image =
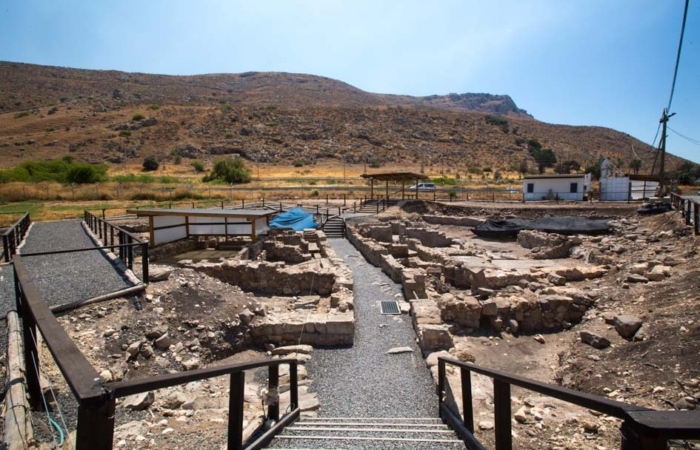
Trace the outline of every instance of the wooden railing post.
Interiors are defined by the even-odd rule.
[[[142,255],[142,283],[149,283],[149,256],[148,243],[144,243],[141,245]]]
[[[85,402],[78,407],[78,419],[76,443],[76,450],[111,450],[113,443],[115,404],[115,400],[104,396],[95,403],[89,402]]]
[[[228,425],[228,450],[239,450],[243,449],[243,419],[244,405],[245,383],[245,371],[230,374],[229,414]]]
[[[3,244],[4,258],[5,262],[9,262],[11,257],[9,253],[10,250],[9,245],[9,239],[8,235],[3,235]]]
[[[621,450],[667,450],[667,444],[666,439],[662,438],[645,436],[638,432],[634,427],[632,421],[626,420],[622,423],[620,430],[621,438]]]
[[[279,388],[278,390],[279,382],[279,364],[274,364],[269,366],[269,379],[268,394],[272,400],[268,406],[268,419],[272,420],[276,422],[279,421]]]
[[[496,450],[512,450],[511,414],[511,406],[510,385],[506,382],[493,378],[494,392],[495,438]]]
[[[462,392],[463,422],[466,428],[472,433],[474,433],[473,405],[472,398],[471,372],[466,368],[462,367],[460,369]]]
[[[441,359],[438,359],[438,383],[437,387],[438,401],[438,411],[440,412],[440,416],[442,416],[440,405],[442,405],[445,388],[445,372],[446,368],[445,361]]]
[[[298,380],[298,376],[297,372],[298,366],[296,362],[294,362],[289,364],[290,380],[290,409],[293,410],[299,407]]]

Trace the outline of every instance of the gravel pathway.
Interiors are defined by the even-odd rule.
[[[408,316],[381,315],[379,305],[380,300],[395,300],[404,301],[400,286],[394,283],[377,268],[368,263],[349,241],[342,239],[330,239],[331,245],[352,270],[355,282],[354,288],[356,325],[354,344],[351,348],[329,349],[317,349],[307,365],[309,376],[313,381],[312,388],[318,392],[321,407],[319,417],[438,417],[437,405],[438,401],[432,379],[415,341],[415,334]],[[409,346],[414,352],[394,355],[385,354],[390,348]]]
[[[0,265],[0,318],[6,318],[8,311],[15,309],[16,301],[15,302],[14,279],[14,271],[11,264],[7,264],[3,265]]]
[[[100,251],[37,256],[29,256],[23,259],[36,285],[49,305],[53,306],[91,298],[133,286],[130,282],[117,271],[109,259]],[[34,223],[27,236],[25,245],[21,249],[20,254],[87,248],[96,246],[81,225],[80,221],[69,221]]]

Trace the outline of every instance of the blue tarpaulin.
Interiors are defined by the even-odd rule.
[[[281,214],[280,214],[270,221],[270,228],[290,228],[296,231],[300,231],[309,228],[317,228],[318,224],[313,219],[312,214],[304,211],[299,207],[297,207]]]

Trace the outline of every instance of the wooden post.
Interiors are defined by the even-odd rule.
[[[643,436],[635,429],[629,421],[624,421],[620,428],[621,438],[621,450],[667,450],[667,445],[666,440],[662,438]]]
[[[474,433],[473,407],[472,400],[471,371],[461,366],[460,370],[462,391],[463,418],[463,422],[466,428],[472,433]]]
[[[289,373],[290,371],[290,405],[292,410],[298,407],[299,405],[298,385],[297,362],[290,363]]]
[[[243,421],[244,405],[245,383],[245,372],[239,372],[230,374],[229,414],[228,423],[228,450],[239,450],[243,449]]]
[[[389,193],[388,180],[386,180],[385,183],[385,197],[388,201],[389,197]]]
[[[496,450],[512,450],[511,414],[511,407],[510,384],[493,378],[494,392],[495,435],[495,446]]]
[[[438,411],[441,411],[440,405],[442,404],[443,400],[443,396],[445,388],[445,372],[446,366],[444,360],[438,359],[438,383],[437,387],[438,403]]]
[[[373,199],[374,199],[373,189],[374,185],[374,179],[372,178],[370,178],[371,184],[371,191],[370,198]]]
[[[278,390],[279,382],[279,365],[275,364],[269,366],[269,381],[268,392],[270,396],[277,396],[276,400],[274,399],[268,406],[268,419],[274,420],[275,422],[279,421],[279,388]]]
[[[115,404],[115,400],[105,396],[99,399],[95,399],[96,403],[86,402],[78,407],[78,422],[76,436],[76,450],[91,450],[98,449],[111,450],[113,441]]]

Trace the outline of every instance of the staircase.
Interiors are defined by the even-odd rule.
[[[363,449],[370,448],[374,450],[409,450],[430,449],[440,450],[465,449],[465,444],[439,418],[307,418],[286,427],[282,433],[275,437],[267,448],[282,449]]]
[[[388,200],[369,200],[365,202],[357,212],[357,213],[374,214],[381,212],[391,206],[398,204],[399,200],[397,199],[390,199]]]
[[[339,216],[332,216],[323,224],[323,230],[327,238],[346,238],[346,226],[345,222],[343,218]]]

